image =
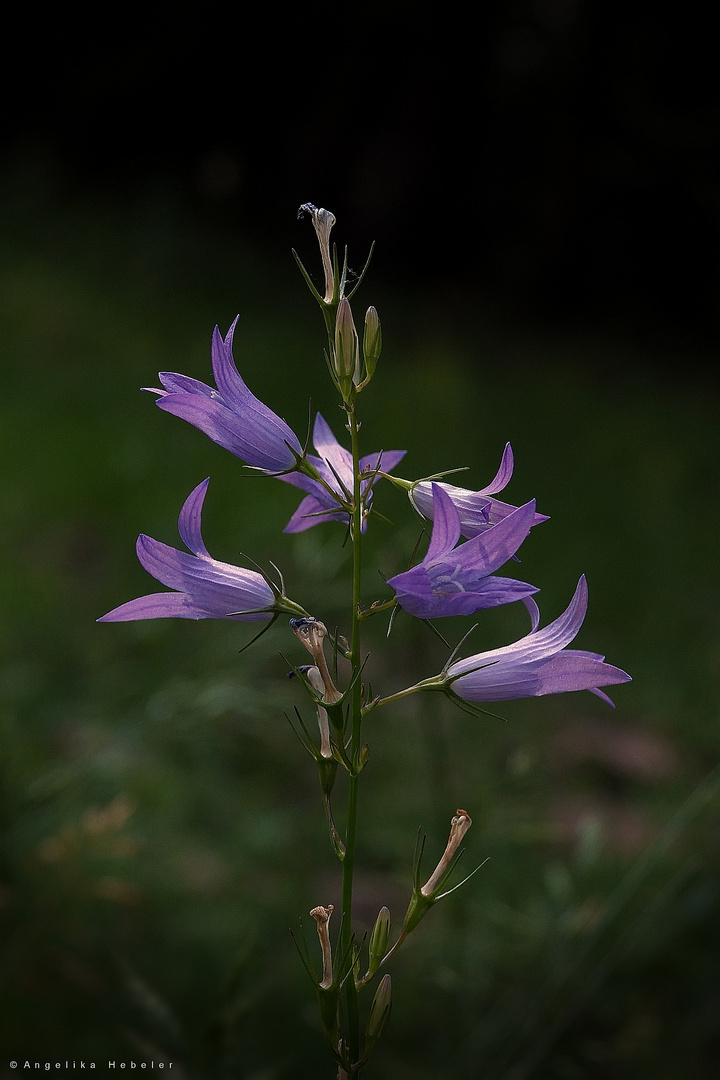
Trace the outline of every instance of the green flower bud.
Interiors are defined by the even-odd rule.
[[[348,393],[353,383],[359,383],[359,350],[358,337],[349,302],[344,298],[338,303],[335,328],[334,370],[344,396]]]
[[[378,969],[382,960],[387,952],[390,930],[390,913],[387,907],[383,906],[379,913],[372,931],[369,943],[369,951],[368,974],[373,975]]]
[[[366,1032],[366,1043],[365,1050],[366,1054],[370,1052],[385,1031],[390,1017],[391,1007],[391,975],[385,974],[379,984],[373,1000],[368,1020]]]
[[[372,306],[366,311],[363,344],[363,350],[365,361],[367,380],[373,376],[382,348],[382,333],[379,319],[376,309]]]
[[[317,762],[321,789],[324,795],[329,797],[332,792],[337,774],[338,762],[333,758],[327,759],[321,756]]]

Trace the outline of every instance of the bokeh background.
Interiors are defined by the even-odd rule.
[[[0,156],[0,486],[0,769],[2,793],[0,1076],[13,1075],[8,1061],[173,1060],[175,1076],[253,1080],[328,1076],[311,990],[287,931],[315,905],[337,899],[337,877],[312,768],[282,715],[299,700],[280,653],[299,663],[296,643],[280,624],[242,656],[249,632],[238,624],[163,622],[97,626],[97,616],[154,586],[133,556],[139,531],[176,544],[176,516],[190,489],[210,474],[204,533],[211,552],[230,562],[246,554],[282,566],[291,595],[340,628],[347,615],[348,558],[338,526],[288,538],[280,531],[297,503],[292,488],[243,475],[237,461],[138,392],[166,369],[208,379],[210,332],[240,315],[235,359],[252,390],[302,433],[310,401],[342,432],[324,371],[322,319],[294,264],[292,247],[320,277],[313,232],[295,211],[307,199],[336,212],[335,238],[359,270],[374,239],[378,245],[357,306],[377,305],[386,343],[376,381],[364,397],[366,449],[406,448],[405,477],[466,465],[468,486],[487,484],[509,439],[517,466],[507,497],[551,515],[523,546],[522,573],[538,584],[545,621],[564,610],[580,573],[588,574],[591,608],[577,645],[604,652],[635,679],[614,692],[615,712],[587,693],[506,705],[501,720],[474,720],[439,701],[410,698],[367,722],[372,752],[363,792],[356,924],[369,928],[383,903],[401,923],[417,827],[427,832],[428,866],[441,851],[456,806],[472,813],[465,866],[490,860],[470,883],[432,912],[393,963],[393,1022],[366,1075],[397,1080],[631,1080],[716,1077],[720,1059],[718,493],[719,105],[711,34],[683,14],[598,0],[513,0],[422,15],[408,2],[279,13],[209,5],[184,15],[168,5],[43,15],[21,13],[3,42],[3,117]],[[439,670],[447,651],[424,629],[401,617],[388,644],[381,618],[367,628],[373,686],[394,688]],[[368,543],[368,600],[385,595],[380,577],[404,567],[418,530],[403,498],[385,489],[377,502],[396,527],[376,522]],[[472,641],[481,650],[524,633],[523,615],[507,609],[483,617]],[[468,625],[445,628],[456,642]]]

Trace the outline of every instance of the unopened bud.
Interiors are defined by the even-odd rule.
[[[445,851],[433,873],[420,891],[422,896],[427,898],[431,897],[441,882],[449,867],[465,834],[473,823],[467,811],[458,809],[451,822],[451,830]]]
[[[379,317],[375,308],[371,306],[366,311],[363,344],[363,349],[367,379],[371,378],[374,373],[382,349],[382,334]]]
[[[391,976],[387,973],[380,981],[371,1006],[366,1032],[366,1052],[372,1049],[385,1031],[390,1017],[391,1007]]]
[[[349,302],[344,298],[338,303],[335,328],[335,349],[334,362],[335,372],[342,389],[349,388],[352,382],[359,383],[360,379],[359,364],[359,350],[358,337]]]
[[[376,972],[387,952],[390,930],[390,911],[385,905],[379,913],[372,931],[369,943],[369,951],[368,974],[372,975]]]

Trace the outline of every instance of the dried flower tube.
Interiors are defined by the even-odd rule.
[[[323,759],[330,759],[333,757],[330,740],[329,721],[327,711],[322,705],[318,703],[318,721],[320,733],[320,754]],[[314,666],[309,666],[305,671],[306,677],[315,690],[321,695],[325,695],[325,688],[319,667]]]
[[[335,704],[342,696],[335,686],[330,675],[324,652],[323,640],[327,634],[327,630],[324,624],[313,617],[305,617],[290,620],[290,624],[293,631],[311,655],[319,672],[322,682],[325,702],[329,704]]]
[[[310,915],[316,920],[318,936],[321,946],[323,965],[322,979],[319,985],[321,989],[329,989],[333,983],[332,954],[329,933],[329,923],[334,907],[331,903],[326,907],[318,906],[310,911]]]
[[[422,887],[420,891],[423,897],[430,898],[436,890],[447,872],[452,861],[455,856],[464,836],[472,824],[472,820],[466,810],[458,808],[456,815],[452,818],[450,834],[445,851],[429,879]]]
[[[298,216],[302,216],[303,212],[308,212],[311,216],[319,244],[325,279],[325,294],[324,301],[327,305],[333,301],[335,288],[334,276],[330,248],[330,233],[336,221],[335,216],[329,211],[323,208],[318,208],[311,203],[305,203],[299,209]]]

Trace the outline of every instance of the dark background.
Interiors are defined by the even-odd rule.
[[[422,282],[451,295],[481,290],[513,318],[583,320],[629,327],[660,353],[681,341],[716,342],[720,197],[718,185],[718,92],[712,36],[697,19],[679,17],[674,6],[552,0],[512,1],[421,13],[411,3],[366,4],[351,10],[289,9],[277,18],[246,4],[232,12],[211,4],[186,15],[157,5],[135,12],[109,8],[75,17],[50,15],[5,40],[4,161],[36,150],[58,169],[62,195],[72,200],[99,189],[123,196],[165,182],[196,215],[212,217],[224,231],[285,250],[292,210],[306,199],[330,207],[351,226],[356,253],[381,236],[380,269],[411,287]]]
[[[295,217],[305,200],[332,209],[355,271],[378,242],[356,309],[373,302],[383,319],[384,356],[363,402],[366,448],[408,448],[403,476],[468,465],[468,486],[486,485],[511,439],[517,467],[506,497],[551,515],[523,545],[523,575],[538,585],[544,623],[564,610],[581,571],[588,575],[591,605],[577,647],[603,651],[634,680],[614,691],[615,713],[587,693],[507,703],[502,723],[479,724],[441,702],[408,699],[367,730],[373,753],[364,779],[356,915],[362,932],[384,902],[401,923],[417,826],[428,831],[428,863],[442,850],[455,807],[471,811],[467,869],[491,856],[481,873],[429,916],[393,964],[394,1018],[368,1075],[409,1080],[672,1080],[718,1076],[720,696],[717,328],[720,195],[715,37],[686,10],[572,0],[512,1],[466,9],[398,3],[335,9],[124,7],[51,12],[17,10],[1,41],[0,234],[0,819],[1,1076],[11,1061],[171,1059],[192,1080],[330,1076],[309,987],[286,930],[338,888],[314,776],[281,715],[299,702],[278,652],[299,659],[280,626],[239,657],[246,630],[220,621],[96,625],[100,614],[155,587],[134,560],[138,531],[176,545],[176,515],[191,488],[211,475],[203,529],[211,553],[233,563],[244,553],[282,566],[292,596],[343,626],[348,569],[340,531],[327,524],[295,538],[280,531],[298,502],[290,487],[244,478],[235,459],[138,393],[164,369],[208,379],[210,332],[240,314],[235,360],[252,390],[304,434],[309,397],[342,436],[322,360],[322,320],[291,259],[295,247],[317,280],[320,271],[311,224]],[[407,618],[386,645],[383,626],[368,623],[373,685],[395,687],[440,669],[448,651]],[[418,534],[405,499],[385,486],[376,499],[398,528],[369,530],[367,587],[405,566]],[[524,618],[505,610],[484,613],[476,648],[489,648],[525,633]]]

